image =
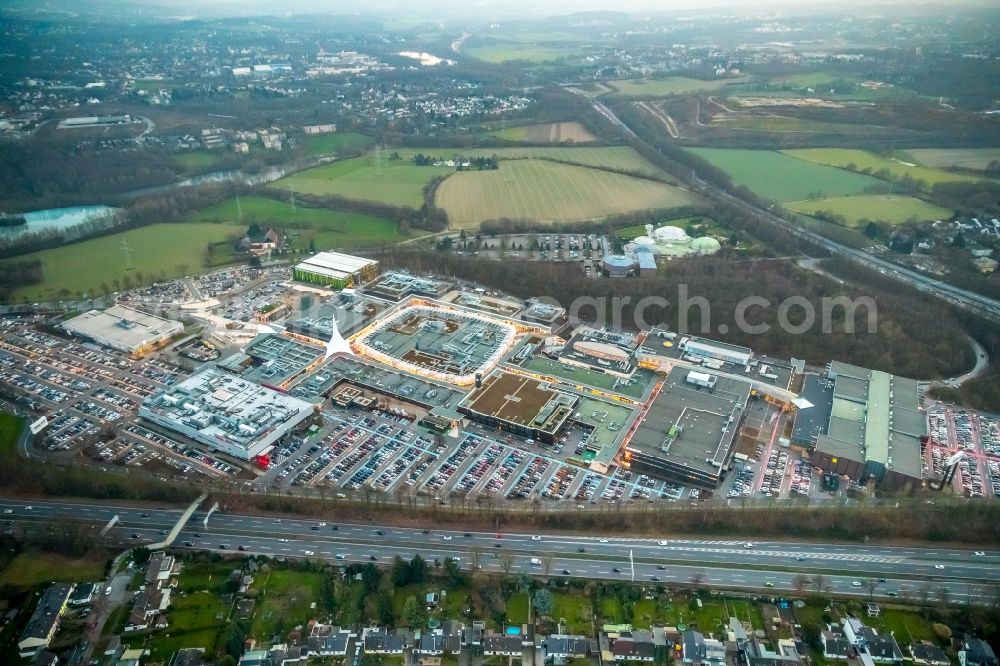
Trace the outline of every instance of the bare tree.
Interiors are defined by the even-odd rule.
[[[505,575],[509,575],[512,568],[514,559],[512,554],[509,549],[504,549],[501,553],[499,558],[501,567]]]
[[[796,595],[800,597],[804,596],[806,587],[809,583],[809,579],[805,575],[800,573],[795,575],[792,580],[793,588]]]
[[[705,573],[700,571],[692,574],[691,579],[692,586],[695,591],[699,590],[701,586],[705,579]]]
[[[950,591],[946,586],[942,585],[936,590],[936,594],[938,605],[941,610],[945,610],[951,602],[951,595]]]
[[[816,592],[819,596],[823,594],[827,591],[827,583],[824,575],[820,573],[815,575],[814,580]]]
[[[478,545],[474,545],[469,549],[470,559],[470,571],[474,572],[480,568],[480,561],[482,553],[481,549]]]
[[[551,553],[547,553],[542,555],[541,559],[544,577],[548,578],[550,575],[553,562],[553,557]]]
[[[873,578],[863,578],[863,584],[868,592],[869,598],[870,600],[874,598],[874,593],[878,585],[878,581]]]

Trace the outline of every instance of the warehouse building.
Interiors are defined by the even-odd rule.
[[[663,386],[627,442],[622,458],[624,463],[637,471],[676,482],[708,489],[717,487],[733,446],[735,437],[741,425],[751,388],[749,383],[721,375],[697,371],[682,367],[675,367],[668,376]]]
[[[62,326],[70,334],[87,338],[103,346],[135,355],[140,355],[158,347],[183,331],[183,325],[179,322],[169,320],[120,305],[116,305],[103,311],[92,310],[64,322]]]
[[[550,388],[548,384],[522,376],[499,372],[487,379],[460,404],[458,411],[473,421],[485,424],[504,432],[510,432],[522,437],[550,444],[554,443],[559,432],[573,414],[579,400],[577,396]]]
[[[726,363],[731,363],[745,366],[749,363],[753,355],[752,349],[719,341],[707,339],[695,336],[684,336],[678,344],[678,350],[683,354],[699,358],[714,359]]]
[[[379,262],[374,260],[336,252],[321,252],[300,263],[293,268],[293,278],[299,281],[342,289],[362,284],[375,279],[379,272]]]
[[[627,277],[633,274],[637,266],[636,261],[632,256],[618,255],[606,255],[602,262],[602,269],[606,272],[609,277]]]
[[[828,365],[826,376],[833,384],[833,395],[829,420],[824,431],[816,435],[814,447],[810,456],[813,465],[825,471],[843,475],[861,481],[871,479],[888,488],[903,490],[916,486],[922,480],[921,443],[927,434],[926,416],[920,411],[917,381],[834,361]]]
[[[182,382],[152,394],[140,405],[139,414],[142,418],[186,436],[193,440],[242,460],[250,460],[267,452],[275,442],[314,413],[314,405],[253,383],[223,371],[213,364],[206,364],[196,373]]]

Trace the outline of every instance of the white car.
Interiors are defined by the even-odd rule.
[[[851,584],[852,587],[861,587],[862,585],[863,584],[859,581],[853,581]]]
[[[946,567],[942,564],[937,564],[933,566],[935,567],[933,568],[940,570],[944,569]]]
[[[340,560],[345,560],[346,558],[346,554],[340,553],[339,553],[335,555],[335,559]]]
[[[533,541],[541,541],[541,536],[537,535],[535,535],[531,537],[532,542]]]
[[[308,550],[303,550],[303,554],[307,556],[311,556],[315,554],[314,551]]]
[[[665,546],[669,545],[669,541],[667,540],[659,540],[657,544],[661,546]]]
[[[25,507],[26,510],[32,510],[33,508],[34,507],[30,505]]]
[[[749,543],[745,543],[743,546],[744,549],[752,549],[754,548],[754,544],[751,542],[747,542]]]
[[[985,556],[985,552],[983,551],[975,551],[974,555],[977,556]],[[5,513],[9,513],[9,511],[5,511]]]
[[[326,527],[327,525],[327,523],[325,522],[321,522],[317,525],[319,525],[319,527]]]
[[[446,535],[442,536],[442,538],[444,541],[448,541],[452,540],[452,536],[450,535]]]
[[[13,513],[13,509],[7,508],[9,509],[4,509],[3,513],[6,514],[11,514]]]
[[[281,538],[277,540],[282,543],[287,543],[288,541],[289,540],[285,538]]]
[[[600,543],[609,543],[609,539],[605,538],[601,538],[603,539],[600,539]]]

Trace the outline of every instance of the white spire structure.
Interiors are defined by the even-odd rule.
[[[331,338],[326,345],[326,352],[324,360],[329,359],[333,354],[342,353],[353,354],[349,344],[343,337],[339,331],[335,318],[331,317],[332,327],[332,333]]]

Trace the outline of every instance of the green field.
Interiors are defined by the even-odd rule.
[[[246,197],[240,199],[238,208],[235,199],[229,199],[189,215],[184,221],[192,223],[214,223],[237,224],[242,209],[242,226],[256,223],[263,227],[273,226],[289,230],[291,249],[308,249],[310,239],[318,250],[355,247],[367,247],[395,243],[410,237],[399,231],[398,224],[392,220],[352,212],[313,208],[297,205],[293,208],[290,204],[263,197]]]
[[[834,72],[824,71],[796,74],[773,78],[768,82],[772,84],[787,85],[792,87],[811,88],[816,88],[822,86],[828,86],[833,83],[839,81],[853,81],[855,77],[840,75]]]
[[[542,143],[561,143],[571,141],[575,143],[583,143],[594,141],[595,137],[581,124],[577,122],[560,122],[528,125],[492,131],[488,135],[511,141]]]
[[[852,173],[843,169],[808,162],[778,151],[703,148],[688,149],[729,174],[734,183],[745,186],[760,196],[778,202],[801,201],[819,193],[825,196],[842,196],[863,193],[867,187],[880,185],[882,181],[864,174]]]
[[[440,167],[417,167],[407,160],[385,160],[383,164],[376,165],[373,155],[336,162],[302,171],[272,183],[274,188],[287,192],[289,188],[296,192],[321,195],[330,194],[353,199],[374,201],[397,206],[408,206],[418,209],[422,204],[422,188],[435,176],[451,173],[451,169]]]
[[[862,219],[886,222],[892,224],[899,224],[914,218],[918,221],[932,221],[951,217],[955,212],[913,197],[897,195],[859,195],[857,196],[837,197],[784,204],[787,209],[809,215],[822,211],[844,216],[846,226],[857,226]]]
[[[916,162],[925,166],[938,168],[953,167],[977,170],[985,170],[991,162],[1000,160],[1000,148],[967,148],[945,149],[917,149],[905,149],[903,159],[907,161]]]
[[[147,283],[152,280],[159,281],[200,272],[209,267],[233,262],[235,258],[232,245],[246,230],[246,225],[200,223],[196,224],[157,224],[17,257],[11,261],[40,258],[45,279],[42,284],[27,286],[14,291],[12,302],[24,302],[64,300],[80,294],[101,295],[105,284],[112,292],[122,289],[127,275],[132,282],[141,273]],[[126,240],[131,248],[132,262],[136,269],[128,271],[122,245]],[[217,244],[209,253],[208,244]]]
[[[10,585],[21,588],[26,588],[51,582],[80,582],[95,581],[103,578],[104,562],[88,558],[77,559],[53,553],[35,552],[24,552],[17,555],[0,573],[0,585]]]
[[[485,220],[505,217],[553,222],[594,219],[635,210],[675,207],[696,202],[696,198],[684,190],[656,182],[583,167],[540,160],[524,160],[505,161],[498,170],[477,172],[470,171],[455,173],[438,187],[436,204],[447,210],[452,228],[474,228]]]
[[[297,625],[305,625],[314,615],[315,611],[309,607],[314,604],[319,606],[324,574],[290,570],[272,570],[270,573],[259,575],[251,589],[263,593],[263,600],[258,602],[254,615],[251,634],[261,640],[267,640],[277,632],[289,630]]]
[[[617,94],[633,97],[660,97],[669,95],[716,91],[731,86],[742,84],[749,81],[749,77],[737,77],[720,79],[704,80],[682,77],[669,77],[660,79],[615,80],[607,83],[617,90]]]
[[[374,143],[372,138],[361,134],[349,132],[318,135],[309,135],[302,138],[301,142],[312,155],[325,155],[334,154],[342,150],[350,150],[369,147]]]
[[[547,35],[524,34],[514,38],[500,36],[472,37],[462,48],[462,53],[478,60],[494,64],[506,62],[522,62],[538,64],[560,59],[577,59],[581,53],[580,49],[571,44],[551,43],[556,40]]]
[[[423,148],[409,148],[398,151],[403,160],[411,160],[415,154],[422,153],[436,158],[447,159],[486,157],[495,156],[501,160],[536,158],[565,162],[585,166],[602,167],[616,170],[642,172],[654,175],[664,175],[662,171],[629,146],[559,147],[527,147],[477,148],[464,150]]]
[[[15,415],[4,412],[0,412],[0,452],[6,455],[14,453],[13,449],[16,444],[18,436],[23,426],[24,422],[21,418]]]
[[[184,169],[188,171],[198,171],[208,169],[216,165],[220,160],[221,156],[219,152],[214,152],[206,150],[193,150],[195,151],[180,152],[173,155],[173,160]]]
[[[972,176],[952,173],[942,170],[909,164],[859,149],[817,148],[813,149],[799,149],[783,151],[787,155],[813,163],[843,168],[853,164],[857,171],[869,170],[873,173],[885,169],[897,180],[905,176],[925,182],[927,188],[941,182],[974,182],[979,179]]]
[[[165,662],[178,650],[184,648],[203,648],[208,655],[212,654],[229,609],[215,593],[201,592],[188,595],[172,595],[168,616],[169,628],[152,634],[147,639],[137,638],[128,642],[129,647],[136,648],[143,646],[150,650],[150,659],[157,659]]]

